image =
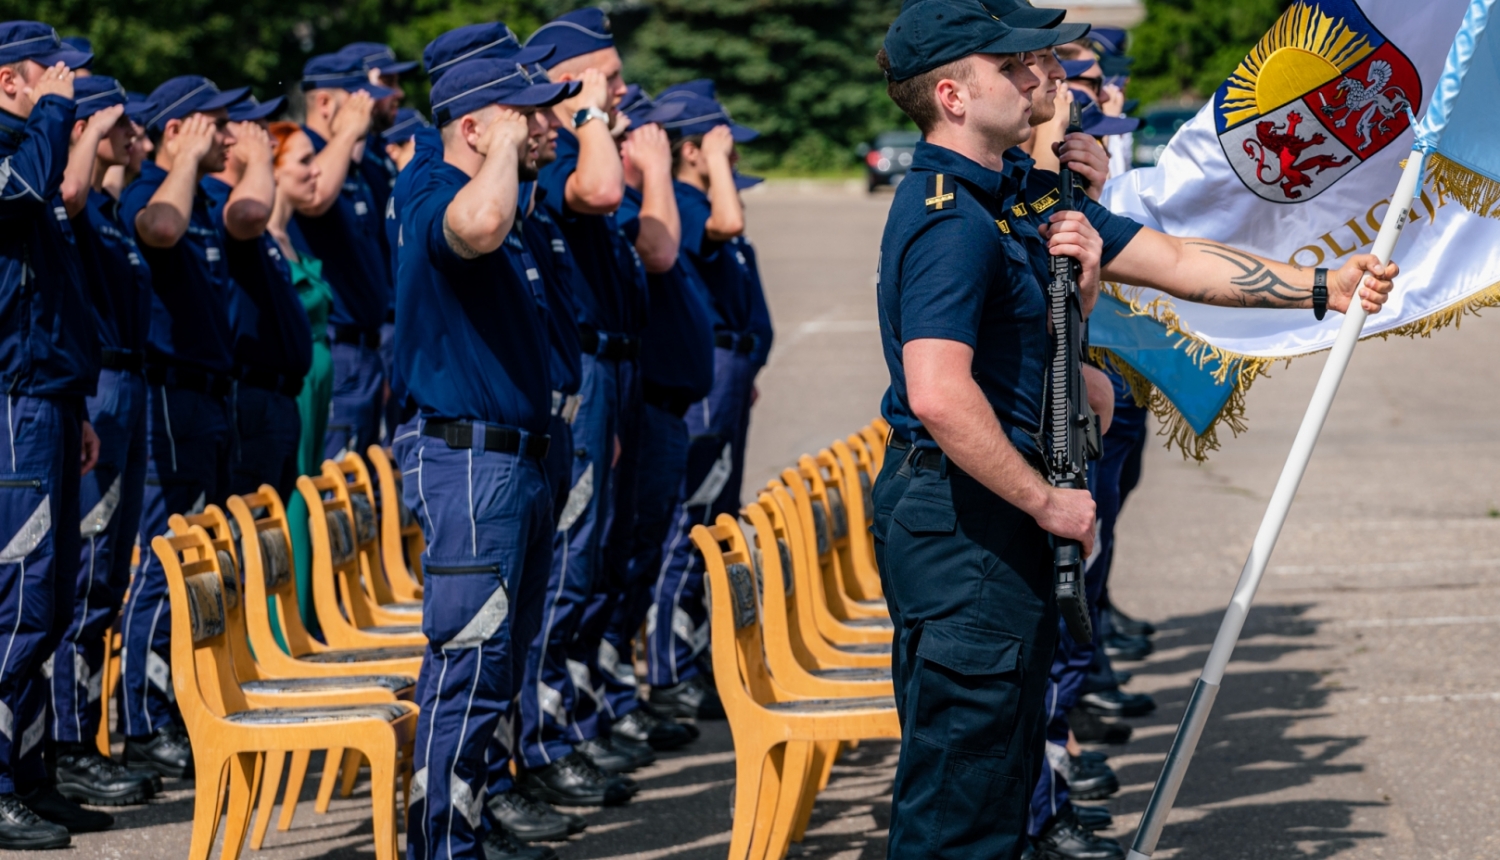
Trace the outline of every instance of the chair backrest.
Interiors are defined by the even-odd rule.
[[[842,440],[833,441],[831,448],[835,473],[839,478],[843,496],[847,503],[848,537],[846,544],[849,561],[854,569],[878,577],[874,554],[873,536],[870,527],[873,517],[872,478],[868,471],[870,463],[869,454],[858,436],[853,436],[854,447]]]
[[[834,590],[854,600],[866,599],[877,595],[868,594],[847,560],[849,525],[848,513],[843,501],[842,493],[825,478],[824,466],[808,454],[799,459],[798,470],[805,482],[813,505],[815,520],[820,507],[823,511],[825,523],[823,530],[827,540],[820,534],[818,543],[819,557],[818,562],[832,600]]]
[[[750,537],[752,558],[759,574],[765,655],[772,677],[785,677],[798,669],[809,671],[818,666],[814,657],[808,652],[795,617],[795,562],[787,532],[787,519],[771,491],[762,491],[754,503],[746,506],[742,513],[754,531]]]
[[[348,496],[346,481],[335,465],[326,462],[323,474],[317,477],[298,476],[297,487],[308,509],[312,556],[311,573],[314,608],[325,637],[333,630],[374,626],[360,581],[361,562],[355,535],[354,514]]]
[[[379,492],[382,560],[387,576],[394,582],[403,575],[409,580],[413,589],[421,589],[421,555],[425,549],[425,538],[419,524],[403,500],[403,477],[392,461],[389,453],[379,445],[372,445],[368,450],[368,460],[374,471]]]
[[[362,575],[361,584],[371,599],[380,604],[392,603],[396,599],[385,574],[381,556],[380,537],[380,525],[371,473],[362,457],[353,450],[337,461],[324,461],[323,474],[342,477],[346,483],[337,495],[347,500],[354,525],[355,542]]]
[[[239,549],[240,535],[238,528],[218,505],[209,504],[203,513],[190,515],[172,515],[167,523],[174,534],[188,533],[193,525],[203,528],[210,538],[218,558],[223,578],[223,600],[227,642],[236,679],[241,682],[261,679],[261,674],[249,647],[245,622],[244,591]]]
[[[754,575],[744,537],[733,517],[721,513],[713,526],[695,525],[690,536],[704,559],[710,597],[710,641],[716,687],[729,715],[746,712],[751,705],[779,702],[778,691],[764,663]]]
[[[887,436],[889,428],[882,419],[878,419],[860,430],[859,434],[869,448],[873,464],[872,475],[878,475],[883,467],[887,444]],[[882,424],[886,429],[880,429]]]
[[[241,534],[239,549],[244,574],[245,620],[250,642],[255,654],[263,656],[280,649],[271,622],[270,607],[274,605],[278,623],[288,651],[293,658],[326,650],[326,646],[310,635],[303,625],[296,585],[294,559],[285,508],[275,488],[263,484],[257,493],[230,497],[226,503],[229,513]]]
[[[245,709],[246,703],[233,674],[225,620],[223,577],[220,567],[220,556],[207,532],[200,526],[190,526],[185,534],[155,537],[151,544],[165,571],[171,609],[171,643],[173,683],[178,706],[191,734],[203,722]]]
[[[781,485],[793,503],[785,508],[788,518],[794,520],[796,528],[788,532],[793,552],[803,560],[794,577],[800,597],[798,602],[799,618],[805,630],[818,630],[813,612],[833,614],[829,604],[843,595],[836,583],[836,571],[830,569],[828,562],[831,558],[836,569],[836,555],[833,551],[826,511],[821,502],[813,498],[807,481],[798,470],[788,468],[783,471]]]

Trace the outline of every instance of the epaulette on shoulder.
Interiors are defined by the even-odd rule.
[[[925,201],[926,211],[930,213],[942,210],[955,208],[957,183],[941,173],[937,173],[928,175],[927,182],[927,192]]]

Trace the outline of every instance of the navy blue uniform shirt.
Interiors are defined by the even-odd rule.
[[[81,255],[60,192],[75,113],[74,101],[50,94],[39,100],[26,120],[0,110],[0,386],[8,393],[35,396],[90,396],[95,393],[99,369],[99,343],[87,299]]]
[[[239,240],[228,235],[224,220],[225,207],[232,188],[214,177],[207,177],[202,182],[213,203],[212,211],[216,224],[225,234],[225,247],[234,288],[231,293],[230,319],[234,332],[234,357],[238,365],[296,378],[304,377],[310,369],[312,344],[310,325],[292,280],[290,268],[274,238],[267,232],[251,240]]]
[[[100,346],[109,349],[142,353],[145,349],[152,291],[151,272],[129,231],[120,219],[119,203],[107,193],[91,189],[85,209],[72,221],[82,255],[84,272]]]
[[[994,171],[952,151],[924,142],[917,144],[908,176],[897,189],[882,240],[879,279],[880,326],[891,383],[882,403],[882,414],[904,439],[925,439],[920,422],[909,409],[901,347],[912,340],[931,338],[961,342],[974,349],[973,374],[1013,444],[1023,452],[1037,452],[1034,436],[1040,428],[1049,342],[1046,326],[1045,292],[1021,243],[1015,239],[1006,202],[1025,179],[1016,165],[1007,164],[1003,172]]]
[[[364,154],[356,166],[370,191],[375,205],[373,211],[383,216],[388,210],[388,206],[399,171],[395,163],[386,153],[384,141],[378,133],[370,133],[367,138]],[[388,231],[382,229],[379,238],[387,260],[394,260],[394,248],[391,243]],[[394,286],[394,265],[387,269],[387,281]],[[394,288],[389,292],[388,311],[394,311]]]
[[[443,157],[443,146],[439,130],[435,128],[424,126],[414,132],[415,145],[413,157],[404,169],[397,173],[388,196],[383,204],[385,239],[389,254],[392,283],[396,282],[398,275],[400,232],[400,218],[402,205],[420,185],[424,184],[428,169],[434,161],[441,161]]]
[[[1025,180],[1005,202],[1011,211],[1009,222],[1027,249],[1029,257],[1044,283],[1050,281],[1050,258],[1045,240],[1037,229],[1040,225],[1048,223],[1060,198],[1058,176],[1055,172],[1036,169],[1034,160],[1021,149],[1013,148],[1004,154],[1006,163],[1025,173]],[[1130,219],[1113,213],[1090,198],[1080,188],[1076,191],[1074,204],[1100,235],[1102,241],[1101,266],[1108,265],[1135,237],[1142,228],[1140,224]]]
[[[169,173],[153,163],[145,162],[139,177],[121,194],[120,215],[152,271],[153,290],[148,340],[148,358],[182,363],[215,373],[228,374],[233,372],[232,331],[228,316],[232,289],[222,234],[211,213],[211,202],[203,184],[196,189],[188,229],[173,248],[159,249],[140,243],[135,231],[136,217],[147,205]]]
[[[403,218],[400,275],[397,291],[396,364],[422,415],[429,419],[476,420],[515,427],[538,434],[546,432],[550,418],[547,330],[534,293],[502,252],[494,252],[468,261],[453,253],[444,234],[444,218],[449,203],[471,178],[450,164],[434,163],[426,183],[408,200]]]
[[[541,203],[546,191],[533,183],[524,183],[520,197],[523,202],[528,199],[527,189],[533,189],[533,210],[521,224],[521,235],[533,260],[537,263],[542,275],[549,310],[548,319],[550,356],[549,377],[554,390],[571,396],[580,390],[582,381],[581,350],[577,319],[576,292],[587,285],[580,286],[581,277],[562,232]]]
[[[708,304],[706,289],[685,255],[679,253],[675,266],[666,273],[647,273],[651,317],[643,334],[641,361],[642,377],[647,385],[670,389],[692,403],[707,397],[712,387],[714,363],[713,319]],[[639,235],[642,196],[640,191],[627,186],[618,217],[626,237],[633,243]]]
[[[752,359],[757,368],[763,367],[767,362],[774,337],[774,330],[763,288],[756,252],[753,244],[746,238],[742,236],[735,239],[747,260],[752,282],[750,331],[756,338]]]
[[[578,138],[567,129],[558,129],[557,159],[542,169],[537,183],[547,191],[543,200],[550,216],[561,226],[588,288],[575,295],[580,324],[605,332],[636,335],[644,329],[647,319],[647,291],[645,273],[633,246],[620,231],[615,215],[586,215],[573,212],[565,203],[565,190],[568,179],[577,168],[579,153]]]
[[[358,165],[351,164],[337,201],[321,216],[311,217],[298,214],[296,218],[315,256],[324,262],[324,276],[335,294],[329,322],[335,327],[346,326],[368,331],[376,330],[385,320],[391,301],[392,286],[388,255],[383,241],[385,209],[380,205]],[[318,153],[327,145],[316,132],[303,128]]]
[[[705,283],[712,301],[715,329],[736,333],[746,332],[751,329],[754,303],[753,293],[757,284],[748,258],[739,242],[718,242],[706,237],[706,223],[711,215],[711,205],[706,193],[686,183],[674,181],[682,228],[681,248]]]

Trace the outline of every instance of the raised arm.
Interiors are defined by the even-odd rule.
[[[518,187],[518,166],[522,149],[528,141],[528,127],[526,117],[502,106],[479,137],[474,149],[485,158],[478,171],[449,203],[444,216],[444,235],[455,254],[464,259],[473,259],[498,249],[511,230],[517,213]]]
[[[30,115],[23,133],[24,138],[13,154],[0,158],[0,217],[10,218],[33,217],[40,207],[46,206],[63,181],[68,157],[68,144],[73,122],[73,73],[60,63],[45,70],[37,83],[25,91],[23,100],[30,103]],[[38,103],[49,94],[68,101],[52,100],[44,107]]]
[[[244,122],[233,125],[235,143],[228,156],[240,162],[243,171],[228,198],[223,216],[226,230],[234,239],[245,240],[253,239],[265,232],[274,205],[275,185],[273,170],[273,151],[268,133],[255,122]]]
[[[61,190],[65,208],[70,218],[77,216],[87,204],[99,144],[118,121],[124,110],[123,105],[114,105],[93,114],[80,125],[75,123]]]
[[[147,246],[159,248],[173,248],[187,230],[199,181],[199,164],[212,147],[216,130],[215,121],[202,113],[194,113],[184,119],[173,137],[163,143],[163,155],[168,162],[168,174],[145,207],[138,212],[134,221],[138,240]]]
[[[320,216],[327,212],[338,199],[352,162],[354,150],[364,139],[369,130],[374,102],[366,91],[356,91],[347,97],[331,119],[331,136],[314,159],[320,171],[312,200],[297,208],[299,213],[313,217]]]
[[[658,125],[650,124],[631,132],[624,145],[632,163],[640,169],[642,175],[641,188],[642,201],[639,216],[639,231],[635,244],[646,270],[652,273],[663,273],[671,270],[676,262],[681,240],[681,223],[673,187],[671,146],[666,134]]]
[[[708,192],[711,206],[711,213],[705,224],[705,235],[711,241],[726,242],[742,234],[745,228],[743,206],[734,179],[731,157],[734,145],[731,129],[725,124],[712,129],[704,136],[700,147],[707,163],[710,175]]]
[[[605,76],[596,69],[585,69],[579,78],[583,87],[578,95],[560,104],[555,110],[562,125],[576,135],[579,145],[579,154],[576,168],[566,181],[565,201],[568,208],[581,214],[608,214],[618,209],[624,194],[623,169],[617,147],[607,124],[596,119],[576,128],[572,122],[575,112],[592,107],[603,110],[608,106],[609,92]]]

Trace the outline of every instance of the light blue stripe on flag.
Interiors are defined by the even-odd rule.
[[[1500,179],[1500,108],[1500,46],[1486,28],[1494,0],[1472,0],[1448,55],[1443,75],[1433,93],[1429,108],[1416,130],[1415,149],[1430,154],[1436,152],[1453,162],[1483,176]]]

